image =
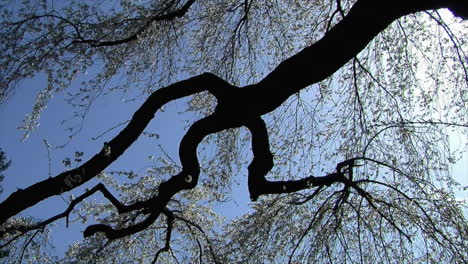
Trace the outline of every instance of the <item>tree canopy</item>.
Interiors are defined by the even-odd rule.
[[[468,263],[468,223],[466,219],[466,202],[457,200],[455,192],[460,186],[449,168],[466,150],[466,146],[455,147],[448,142],[453,131],[466,136],[468,125],[468,44],[468,5],[459,0],[416,0],[258,1],[254,0],[80,1],[26,0],[19,3],[2,3],[1,40],[0,104],[14,96],[21,80],[42,74],[47,77],[47,84],[37,96],[31,113],[23,120],[24,140],[37,128],[43,110],[55,94],[64,94],[74,111],[70,121],[78,125],[65,130],[71,141],[80,133],[82,120],[93,113],[89,107],[104,97],[122,93],[132,95],[141,105],[129,120],[109,129],[119,131],[115,136],[99,135],[100,151],[85,159],[82,152],[75,152],[76,167],[66,158],[63,172],[11,193],[0,205],[0,257],[7,261],[61,263],[286,263],[412,263],[433,262]],[[158,137],[146,128],[164,107],[174,101],[182,102],[191,119],[179,144],[178,160],[174,160],[162,150],[150,169],[136,174],[132,169],[117,172],[105,170],[142,136]],[[62,260],[46,252],[49,227],[56,221],[85,224],[84,239],[70,246]],[[95,178],[101,181],[72,198],[62,213],[41,220],[19,214],[48,198],[71,191]],[[247,176],[247,188],[252,202],[251,210],[228,222],[213,209],[233,195],[235,181]],[[88,199],[101,192],[108,202],[104,204]]]

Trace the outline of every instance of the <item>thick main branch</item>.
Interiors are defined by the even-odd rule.
[[[403,16],[421,11],[448,8],[455,14],[468,20],[468,9],[465,1],[455,0],[400,0],[390,1],[358,0],[345,17],[318,41],[282,62],[259,83],[247,87],[246,96],[251,101],[246,101],[242,104],[250,107],[245,111],[256,111],[261,115],[273,111],[283,102],[292,95],[310,85],[320,82],[333,74],[349,61],[359,54],[379,33],[383,31],[393,22]],[[263,98],[268,94],[268,100],[264,100],[259,104],[259,98]]]

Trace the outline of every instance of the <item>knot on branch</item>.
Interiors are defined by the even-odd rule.
[[[336,173],[342,178],[344,183],[347,184],[348,184],[353,181],[353,168],[356,166],[355,163],[357,159],[358,158],[353,158],[340,162],[339,162],[336,167]],[[348,174],[348,177],[345,176],[345,174]]]
[[[181,189],[191,189],[195,188],[198,182],[199,174],[199,172],[191,172],[193,173],[187,172],[182,172],[179,176],[178,174]]]

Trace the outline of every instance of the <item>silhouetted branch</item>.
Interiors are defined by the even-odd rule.
[[[186,223],[188,227],[192,226],[196,228],[200,233],[202,233],[208,245],[211,255],[212,258],[215,264],[216,264],[220,263],[217,259],[215,252],[212,246],[212,244],[210,240],[203,229],[202,229],[200,225],[178,215],[174,214],[174,217],[178,220],[182,221]]]
[[[350,180],[344,176],[345,171],[342,170],[345,168],[349,168],[346,172],[350,173],[350,178],[352,178],[352,169],[355,159],[351,159],[338,163],[336,168],[336,172],[321,177],[311,176],[297,180],[281,181],[268,181],[266,178],[266,174],[270,171],[273,166],[273,156],[270,151],[268,133],[264,122],[261,118],[257,118],[248,121],[246,125],[252,135],[252,145],[253,159],[251,163],[248,167],[248,183],[251,200],[255,201],[260,195],[269,194],[291,193],[317,186],[327,186],[338,182],[345,183]]]
[[[22,263],[22,262],[24,255],[25,251],[26,251],[28,246],[33,240],[38,233],[42,231],[40,230],[38,230],[33,234],[31,236],[23,246],[21,252],[21,256],[20,254],[19,262],[17,263]]]
[[[135,113],[130,121],[122,131],[103,147],[103,149],[89,160],[80,166],[72,170],[64,172],[56,176],[34,184],[24,190],[20,189],[13,193],[5,200],[0,205],[0,224],[4,223],[8,218],[22,211],[51,196],[63,193],[81,185],[93,178],[119,157],[141,134],[147,125],[152,119],[157,111],[165,104],[169,102],[183,97],[201,92],[214,87],[222,87],[229,85],[223,80],[212,74],[205,73],[200,75],[181,81],[155,91]]]
[[[312,194],[307,196],[305,199],[298,201],[293,201],[289,204],[300,205],[304,204],[311,200],[318,195],[321,191],[323,187],[324,186],[318,186],[320,187],[316,188]]]
[[[157,251],[154,258],[152,262],[152,264],[156,263],[157,260],[161,252],[169,251],[170,247],[170,243],[173,226],[174,219],[174,215],[171,211],[167,210],[165,213],[167,220],[167,226],[165,242],[165,246]]]
[[[315,212],[315,213],[310,222],[308,226],[304,231],[290,254],[288,263],[290,264],[292,263],[292,259],[295,253],[306,236],[310,231],[315,223],[316,219],[321,219],[322,217],[329,208],[326,208],[326,204],[327,205],[329,200],[334,196],[340,192],[334,192],[331,194],[326,198],[325,198],[321,204]]]
[[[151,17],[147,19],[146,23],[139,27],[137,31],[127,37],[121,39],[104,41],[93,39],[87,39],[81,38],[78,40],[72,42],[74,43],[84,43],[88,44],[92,47],[114,46],[119,45],[133,41],[138,40],[141,35],[150,27],[152,23],[159,21],[169,21],[175,19],[175,18],[184,16],[185,14],[193,4],[196,0],[189,0],[179,9],[166,14],[159,14]]]

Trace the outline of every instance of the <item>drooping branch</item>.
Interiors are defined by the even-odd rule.
[[[13,193],[4,201],[0,205],[0,224],[4,223],[7,219],[49,197],[63,193],[81,185],[93,178],[113,162],[139,137],[147,125],[152,119],[157,111],[165,104],[171,101],[209,89],[211,87],[220,87],[229,86],[229,84],[212,74],[205,73],[173,84],[155,91],[134,114],[131,120],[123,130],[115,137],[110,142],[106,143],[102,150],[82,165],[72,170],[64,172],[56,176],[34,184],[25,189],[20,189]]]
[[[47,219],[43,221],[32,225],[26,226],[16,226],[0,231],[0,237],[2,237],[6,234],[12,231],[18,231],[24,234],[32,230],[42,229],[49,224],[57,220],[62,218],[66,218],[66,225],[68,228],[68,219],[70,214],[78,203],[82,202],[86,198],[90,196],[99,191],[116,207],[119,213],[129,212],[129,211],[138,209],[144,207],[144,203],[136,203],[130,206],[124,205],[119,201],[106,189],[104,185],[100,183],[75,199],[71,201],[69,205],[65,211]],[[11,242],[8,242],[0,246],[1,248]],[[10,240],[12,241],[16,239],[16,237]]]
[[[215,264],[219,264],[218,258],[215,253],[212,243],[208,236],[201,226],[196,223],[189,220],[178,215],[174,214],[174,217],[178,220],[182,221],[182,222],[186,223],[187,227],[193,226],[194,227],[202,234],[208,245],[209,250],[213,261]]]
[[[162,252],[169,251],[170,249],[170,245],[172,230],[173,228],[174,216],[173,212],[169,211],[166,213],[167,221],[167,227],[166,234],[165,243],[164,247],[160,248],[155,255],[154,260],[153,258],[152,264],[156,263],[157,260],[159,256]]]
[[[331,174],[324,177],[315,177],[294,181],[270,183],[263,184],[265,175],[273,167],[268,148],[268,136],[264,130],[260,116],[274,110],[293,94],[310,85],[323,80],[331,75],[359,53],[374,37],[396,19],[402,16],[419,11],[448,7],[457,15],[468,18],[466,5],[457,0],[406,0],[386,1],[358,0],[345,17],[327,33],[322,39],[281,63],[259,83],[236,89],[222,79],[212,74],[202,74],[160,89],[153,93],[135,113],[128,125],[97,154],[81,166],[35,184],[23,190],[16,191],[0,204],[0,225],[9,218],[51,196],[60,194],[81,185],[94,177],[119,157],[139,136],[158,110],[166,103],[183,97],[207,90],[216,96],[218,103],[215,113],[193,124],[181,142],[179,150],[183,171],[160,185],[157,201],[153,206],[152,212],[145,221],[117,234],[109,227],[98,226],[92,227],[87,234],[102,231],[117,237],[145,227],[154,221],[173,195],[182,190],[192,188],[196,185],[200,169],[196,153],[197,145],[208,135],[230,128],[244,126],[249,126],[254,138],[254,160],[249,168],[249,174],[254,182],[261,182],[261,187],[251,193],[253,199],[264,193],[278,193],[303,189],[311,183],[318,186],[339,180],[339,174]],[[195,1],[187,1],[187,8]]]
[[[22,235],[33,230],[41,230],[49,224],[62,218],[66,218],[66,226],[68,226],[68,219],[70,214],[77,204],[81,202],[88,197],[99,191],[108,199],[117,210],[119,214],[127,213],[133,211],[139,211],[139,213],[148,214],[152,214],[154,210],[152,210],[155,198],[154,196],[144,201],[138,201],[129,205],[122,204],[103,184],[99,183],[94,187],[88,190],[84,193],[70,202],[70,203],[66,210],[46,220],[32,225],[24,226],[15,226],[6,228],[0,232],[0,238],[11,232],[20,232],[20,234],[14,237],[7,242],[0,246],[0,248],[7,245]],[[124,231],[120,231],[120,236],[111,228],[104,225],[98,225],[92,226],[85,231],[85,237],[89,236],[98,231],[105,232],[109,239],[113,239],[135,233],[144,229],[149,224],[153,223],[157,217],[150,215],[147,219]],[[164,208],[160,211],[167,216],[172,213],[166,208]]]
[[[127,18],[126,21],[136,21],[143,20],[142,24],[138,26],[136,31],[124,37],[120,38],[113,36],[112,40],[93,39],[85,38],[79,24],[68,19],[62,16],[55,11],[46,14],[31,16],[27,18],[8,24],[12,26],[20,26],[26,24],[27,22],[49,18],[55,19],[69,25],[73,28],[75,36],[74,35],[74,40],[69,43],[68,46],[75,44],[88,44],[92,47],[104,47],[121,45],[138,40],[144,32],[148,30],[154,22],[170,21],[184,16],[195,2],[195,0],[188,0],[185,4],[175,10],[169,11],[169,9],[174,8],[174,1],[155,14],[144,18]],[[64,40],[66,39],[61,39],[60,42]]]
[[[143,230],[152,224],[159,216],[161,212],[164,213],[164,209],[167,205],[173,196],[183,190],[191,189],[197,186],[200,170],[196,149],[205,136],[222,130],[228,128],[240,126],[238,123],[226,117],[224,112],[220,112],[220,110],[216,110],[213,114],[196,122],[190,127],[180,143],[179,151],[179,155],[183,169],[182,171],[159,185],[157,194],[144,203],[132,206],[132,208],[141,205],[145,206],[149,213],[148,217],[140,223],[121,229],[115,229],[110,226],[102,224],[89,225],[84,232],[85,237],[91,236],[97,232],[101,232],[105,233],[106,237],[111,240],[130,235]],[[218,90],[215,94],[219,97],[221,93]]]
[[[268,132],[264,122],[260,117],[249,121],[246,125],[251,132],[252,136],[252,145],[253,159],[248,168],[248,185],[251,199],[254,201],[261,195],[270,194],[290,193],[318,186],[319,187],[328,186],[335,183],[343,183],[347,186],[352,180],[352,171],[355,159],[349,159],[337,164],[336,171],[325,176],[309,176],[298,180],[280,181],[270,181],[266,179],[266,174],[270,171],[273,166],[273,156],[270,150]]]
[[[79,34],[78,35],[79,40],[74,41],[71,43],[84,43],[88,44],[92,47],[114,46],[123,44],[137,40],[154,22],[163,21],[169,21],[174,19],[180,17],[184,16],[192,5],[194,4],[195,0],[188,0],[183,6],[178,9],[165,14],[158,14],[150,17],[146,19],[147,21],[142,25],[132,34],[126,37],[120,39],[110,40],[85,39]],[[171,6],[167,6],[169,7],[164,8],[162,12],[166,11]]]

